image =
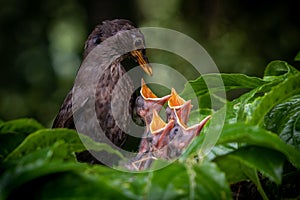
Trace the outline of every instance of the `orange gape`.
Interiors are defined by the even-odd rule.
[[[168,102],[168,106],[171,108],[177,108],[179,106],[183,105],[186,101],[178,95],[174,88],[172,88],[171,92],[171,96]]]
[[[140,92],[143,98],[146,99],[157,98],[157,97],[150,89],[145,83],[143,79],[142,78],[141,83],[142,83],[141,92]]]

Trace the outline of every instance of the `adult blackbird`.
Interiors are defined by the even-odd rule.
[[[148,75],[152,75],[152,70],[145,55],[144,37],[140,31],[136,29],[135,25],[131,21],[124,19],[116,19],[114,20],[108,20],[104,21],[95,27],[95,28],[89,36],[85,44],[83,55],[83,60],[87,58],[90,52],[107,39],[116,35],[120,35],[121,39],[135,41],[134,45],[136,50],[133,50],[121,56],[107,66],[105,66],[101,78],[100,78],[96,87],[95,108],[96,115],[101,128],[110,141],[117,146],[122,146],[126,140],[127,136],[121,128],[117,124],[112,113],[111,102],[113,98],[113,90],[118,81],[126,72],[125,68],[122,64],[122,61],[127,58],[133,58],[142,68]],[[71,90],[66,97],[53,124],[53,128],[65,128],[76,129],[74,122],[73,113],[77,111],[72,108],[72,100],[73,90]],[[131,99],[128,109],[129,114],[133,112],[134,103],[134,99]],[[138,31],[127,34],[125,38],[123,38],[122,34],[119,34],[133,29]],[[99,64],[108,62],[99,59]],[[118,106],[125,106],[123,105],[115,105]],[[129,84],[130,80],[128,80]]]

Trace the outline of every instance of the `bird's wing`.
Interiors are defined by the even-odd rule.
[[[66,97],[53,123],[52,129],[53,128],[66,128],[75,129],[74,120],[73,121],[72,103],[72,90],[71,90]]]
[[[84,90],[77,90],[78,94],[80,94],[80,96],[74,97],[74,88],[72,88],[72,89],[68,94],[65,99],[53,123],[52,128],[63,128],[76,129],[75,123],[79,121],[86,122],[92,121],[86,119],[90,119],[94,116],[92,115],[87,115],[87,113],[93,113],[94,109],[95,109],[94,104],[92,100],[95,100],[92,98],[90,98],[88,89]],[[93,126],[92,125],[88,123],[84,125],[91,126]],[[74,99],[75,97],[75,103],[74,101],[73,103]]]

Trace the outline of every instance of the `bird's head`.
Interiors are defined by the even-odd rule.
[[[146,56],[146,50],[144,37],[140,30],[136,28],[134,24],[130,21],[125,19],[117,19],[113,20],[107,20],[96,26],[95,28],[89,36],[85,44],[83,56],[84,58],[96,47],[101,44],[105,40],[114,36],[114,40],[112,40],[114,48],[116,52],[129,52],[122,56],[122,58],[130,56],[137,62],[148,75],[152,75],[152,69]]]

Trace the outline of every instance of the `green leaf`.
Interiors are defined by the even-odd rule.
[[[141,173],[139,174],[122,172],[101,166],[90,166],[77,163],[62,162],[53,160],[51,153],[43,150],[26,155],[35,158],[28,162],[23,162],[23,157],[19,165],[12,167],[0,178],[0,190],[2,199],[9,197],[20,197],[14,192],[19,191],[21,196],[35,196],[41,199],[46,198],[65,198],[96,199],[100,197],[103,199],[117,198],[118,199],[194,199],[231,199],[230,189],[223,172],[219,170],[216,164],[207,162],[199,165],[181,164],[176,162],[163,169],[148,173]],[[92,191],[94,193],[89,195]]]
[[[103,143],[99,143],[95,142],[87,136],[80,134],[73,130],[67,129],[42,129],[28,136],[12,153],[8,155],[5,161],[13,159],[17,159],[29,153],[36,151],[37,149],[50,148],[54,151],[54,158],[62,159],[67,160],[75,160],[74,152],[82,151],[86,149],[84,145],[85,144],[90,148],[92,148],[88,150],[103,151],[101,150],[111,153],[115,154],[120,157],[123,156],[119,152],[113,149],[108,145]]]
[[[55,159],[53,161],[53,152],[47,148],[32,152],[20,159],[16,166],[9,166],[8,170],[0,177],[0,199],[5,199],[9,197],[13,199],[17,199],[27,197],[41,199],[100,199],[109,199],[114,198],[129,199],[124,191],[121,190],[120,187],[110,183],[116,180],[122,180],[122,182],[128,184],[126,181],[130,178],[127,174],[127,179],[121,179],[115,176],[115,179],[111,179],[111,174],[117,174],[115,170],[110,169],[103,166],[98,166],[97,174],[92,173],[87,164],[76,163],[72,163]]]
[[[80,199],[93,200],[102,199],[106,200],[115,199],[130,199],[125,194],[120,191],[119,187],[112,187],[108,180],[105,178],[101,180],[97,178],[83,174],[76,170],[77,173],[65,172],[58,174],[52,174],[42,178],[44,181],[41,185],[39,179],[31,182],[29,187],[28,185],[25,185],[25,187],[28,191],[28,186],[30,191],[25,194],[26,197],[32,198],[32,191],[35,191],[34,197],[37,199]],[[24,194],[22,195],[24,198]],[[110,172],[113,173],[113,171]]]
[[[23,133],[28,135],[29,134],[40,129],[44,128],[43,126],[33,119],[29,119],[25,118],[23,119],[18,119],[0,123],[0,134],[15,133]]]
[[[256,88],[227,104],[227,123],[234,123],[242,121],[246,121],[248,123],[256,125],[262,125],[264,117],[274,106],[282,102],[286,99],[300,92],[300,75],[298,71],[289,65],[285,62],[280,61],[276,61],[269,64],[266,70],[264,79],[268,79],[270,81]]]
[[[296,95],[279,104],[272,108],[272,110],[266,115],[264,119],[264,123],[266,128],[267,129],[278,134],[285,142],[294,146],[300,150],[300,95]]]
[[[66,158],[74,160],[73,151],[81,151],[85,149],[76,131],[67,129],[41,129],[31,134],[11,153],[6,157],[5,161],[14,159],[15,160],[20,158],[24,156],[39,149],[49,148],[53,150],[57,158],[62,158],[66,159]]]
[[[101,196],[101,199],[130,199],[125,191],[121,190],[119,185],[114,185],[113,183],[117,182],[128,185],[128,180],[130,181],[130,173],[121,173],[103,166],[96,166],[92,168],[86,164],[74,163],[53,159],[53,152],[47,148],[30,153],[23,157],[14,165],[7,166],[7,170],[0,177],[0,199],[5,199],[8,197],[12,199],[16,199],[28,197],[36,199],[99,199]],[[120,174],[125,175],[121,179]],[[112,180],[112,175],[117,175],[113,178]],[[93,168],[97,168],[96,172]]]
[[[182,164],[177,162],[174,162],[168,166],[159,170],[144,173],[132,174],[115,171],[113,172],[108,168],[106,172],[96,166],[87,172],[90,173],[102,180],[107,180],[105,182],[115,188],[119,188],[126,196],[132,199],[200,199],[231,199],[231,196],[229,186],[225,178],[225,174],[219,170],[216,164],[210,162],[206,162],[198,165],[189,163]]]
[[[205,109],[218,110],[224,106],[227,101],[226,99],[221,97],[216,94],[207,94],[209,93],[202,95],[197,98],[193,99],[192,100],[192,105],[197,108],[201,109]],[[224,96],[225,98],[225,95]]]
[[[263,79],[267,81],[272,81],[276,79],[285,79],[289,76],[299,75],[299,71],[284,61],[271,61],[267,66],[264,73],[264,77]]]
[[[266,83],[265,81],[259,78],[255,77],[250,77],[243,74],[207,74],[200,76],[198,79],[191,81],[190,80],[181,94],[184,98],[189,99],[194,97],[194,95],[199,96],[201,96],[209,93],[211,94],[215,92],[224,91],[229,91],[235,89],[250,89],[255,88],[262,85]]]
[[[213,160],[218,166],[226,175],[226,177],[227,181],[231,184],[239,182],[248,179],[248,176],[245,175],[242,168],[246,166],[239,160],[239,157],[237,157],[231,154],[226,154],[228,155],[220,156],[218,157]]]
[[[255,167],[251,167],[242,161],[239,156],[231,155],[233,154],[229,154],[218,158],[214,160],[217,163],[221,170],[225,172],[227,181],[231,184],[237,183],[246,180],[250,180],[257,186],[258,190],[264,199],[268,199],[261,185],[257,175],[257,171]]]
[[[25,185],[42,177],[48,175],[59,172],[67,172],[75,170],[82,172],[86,165],[76,162],[74,152],[85,150],[82,140],[96,151],[106,150],[104,151],[116,153],[108,145],[100,143],[96,143],[86,136],[82,135],[80,137],[76,131],[67,129],[42,129],[30,135],[6,158],[1,170],[3,172],[0,178],[0,192],[3,198],[9,195],[14,190],[20,187],[25,187]],[[99,185],[96,189],[103,192],[104,188],[108,188],[111,192],[107,193],[107,195],[103,195],[103,198],[108,198],[117,196],[122,197],[122,193],[113,192],[117,187],[115,189],[108,185],[101,186],[103,183],[103,176],[100,182],[92,183],[89,184]],[[67,185],[56,184],[57,192],[53,193],[53,194],[57,195],[65,189],[71,187],[71,185]],[[45,190],[45,193],[49,196],[50,191]],[[87,186],[84,190],[91,191]],[[81,195],[88,195],[85,192]],[[89,179],[91,177],[85,177],[85,179]],[[59,176],[56,180],[60,180]],[[76,198],[76,194],[72,197]],[[95,194],[100,195],[100,192]],[[44,194],[40,193],[42,197]]]
[[[244,94],[238,98],[227,104],[226,113],[227,111],[226,118],[227,123],[234,123],[244,121],[246,121],[247,117],[252,115],[254,109],[253,102],[254,101],[259,97],[272,90],[272,88],[280,82],[279,80],[275,80],[277,81],[270,82],[263,85],[254,89],[249,92]]]
[[[182,165],[177,164],[173,164],[169,166],[158,171],[153,172],[151,179],[149,191],[147,191],[147,199],[177,199],[185,197],[188,197],[190,194],[190,185],[188,173],[186,168]],[[182,183],[186,183],[187,184],[182,184]],[[163,177],[165,178],[160,178]]]
[[[115,170],[110,168],[98,165],[94,165],[89,168],[85,171],[84,172],[85,175],[90,176],[96,179],[96,181],[100,181],[105,183],[109,187],[117,189],[130,199],[146,199],[144,198],[147,194],[148,188],[151,184],[152,178],[151,180],[152,174],[152,173],[145,172],[143,173],[131,173],[120,171]],[[110,191],[105,191],[108,192]]]
[[[13,162],[6,162],[2,167],[4,171],[0,176],[0,199],[5,199],[15,189],[26,183],[35,179],[39,177],[54,173],[72,170],[77,169],[82,169],[83,164],[75,163],[63,163],[57,160],[55,161],[52,160],[53,156],[53,151],[47,147],[43,149],[39,149],[24,156]]]
[[[235,174],[244,174],[240,167],[241,165],[245,165],[251,168],[256,169],[276,183],[280,185],[282,178],[283,164],[284,160],[284,156],[280,153],[276,151],[269,149],[261,147],[253,146],[246,146],[239,149],[228,154],[220,156],[213,160],[218,163],[219,167],[226,172],[226,176],[228,176],[228,181],[233,183],[237,180],[245,180],[235,176]],[[234,171],[231,165],[232,165],[236,166]]]
[[[281,140],[277,135],[264,129],[257,126],[253,126],[242,123],[238,123],[234,124],[227,124],[223,127],[222,132],[218,139],[214,145],[221,145],[225,147],[225,153],[230,152],[234,150],[234,148],[229,149],[227,146],[233,144],[245,145],[245,144],[258,146],[275,150],[283,154],[295,167],[300,168],[300,153],[297,149]],[[208,144],[208,150],[206,145],[203,146],[207,133],[205,133],[194,139],[194,140],[185,151],[180,159],[183,163],[188,157],[196,155],[200,156],[200,158],[203,158],[205,152],[207,156],[208,151],[211,152],[210,146]]]
[[[191,186],[194,186],[194,197],[193,195],[191,199],[231,199],[231,194],[226,180],[225,175],[217,166],[216,164],[212,163],[206,163],[199,166],[195,166],[192,170],[196,175],[194,185],[192,183]],[[192,175],[191,173],[190,176]]]
[[[286,99],[296,94],[300,94],[300,74],[298,74],[298,75],[290,77],[287,79],[283,81],[276,86],[274,86],[270,92],[264,94],[264,96],[256,98],[254,102],[251,104],[251,108],[252,112],[247,113],[247,120],[251,124],[255,124],[262,125],[264,118],[265,115],[276,105],[282,102]]]
[[[300,168],[300,153],[297,149],[281,140],[277,135],[266,130],[256,126],[252,126],[240,123],[238,124],[228,124],[223,127],[222,134],[216,144],[223,144],[235,142],[243,144],[244,143],[257,146],[268,148],[278,151],[285,155],[286,157],[295,167]]]
[[[153,172],[147,197],[146,199],[231,199],[231,196],[228,184],[225,178],[225,174],[219,170],[217,166],[213,163],[207,163],[209,162],[198,165],[192,165],[188,164],[184,165],[175,163],[165,168],[158,171]]]
[[[43,126],[39,124],[39,123],[32,119],[16,119],[18,120],[7,121],[9,122],[4,122],[0,124],[0,161],[5,158],[8,154],[20,144],[26,137],[28,135],[31,133],[43,128]]]

